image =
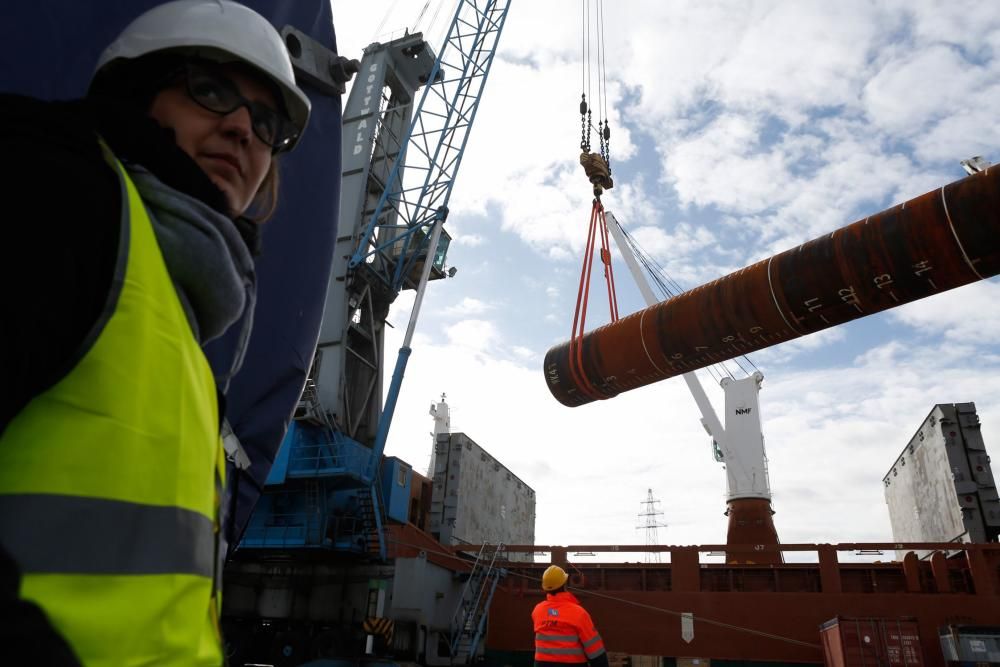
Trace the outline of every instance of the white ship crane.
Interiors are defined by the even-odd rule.
[[[727,514],[729,518],[727,544],[735,548],[727,550],[727,562],[781,563],[781,552],[754,551],[756,545],[777,544],[778,540],[772,518],[771,495],[759,403],[759,393],[764,376],[758,369],[743,378],[722,377],[720,384],[725,396],[725,425],[721,422],[695,372],[686,372],[682,376],[701,413],[701,423],[711,437],[715,459],[725,465],[727,484]],[[642,252],[611,212],[607,212],[608,228],[647,305],[660,302],[637,258]]]

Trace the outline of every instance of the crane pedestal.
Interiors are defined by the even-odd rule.
[[[744,563],[762,565],[782,564],[781,551],[771,551],[757,550],[753,547],[761,545],[778,545],[779,541],[772,517],[773,513],[769,499],[761,498],[742,498],[729,500],[727,504],[727,513],[729,520],[727,535],[726,564]]]

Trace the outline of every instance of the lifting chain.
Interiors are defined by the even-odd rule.
[[[610,121],[606,118],[603,123],[599,123],[600,139],[600,149],[601,155],[604,159],[608,167],[609,177],[611,173],[610,156],[610,138],[611,134],[610,129]]]
[[[593,58],[593,52],[590,47],[591,24],[590,19],[590,0],[584,0],[583,25],[583,89],[579,106],[581,121],[580,162],[592,186],[595,199],[599,201],[603,191],[613,187],[610,165],[610,123],[607,117],[606,84],[604,58],[604,41],[602,0],[597,0],[597,64],[598,112],[600,116],[602,105],[605,118],[599,120],[598,127],[599,152],[592,152],[591,134],[594,127],[592,121],[592,109],[587,99],[591,81],[591,62]]]
[[[584,92],[581,96],[580,108],[581,118],[581,147],[580,163],[584,168],[587,176],[592,185],[595,198],[599,199],[604,190],[613,188],[613,181],[610,176],[608,141],[610,134],[609,124],[604,121],[600,121],[598,130],[600,146],[600,154],[591,152],[591,111],[586,101],[586,96]]]

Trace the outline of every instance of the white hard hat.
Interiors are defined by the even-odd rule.
[[[311,106],[308,97],[296,84],[292,64],[282,38],[270,22],[252,9],[231,0],[175,0],[153,8],[134,19],[103,52],[98,61],[95,74],[117,61],[134,59],[157,52],[173,52],[219,62],[241,61],[257,69],[275,84],[280,91],[290,119],[301,135],[307,124]]]

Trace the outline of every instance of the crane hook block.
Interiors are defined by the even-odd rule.
[[[598,189],[611,189],[613,186],[613,181],[610,176],[610,169],[604,158],[599,153],[589,153],[585,151],[580,154],[580,164],[583,166],[588,179],[594,186],[596,194]]]

